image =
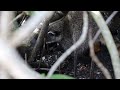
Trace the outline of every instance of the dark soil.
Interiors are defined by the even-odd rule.
[[[60,56],[64,52],[60,46],[57,44],[55,43],[49,47],[46,51],[44,55],[43,55],[41,59],[40,58],[39,52],[37,53],[37,57],[35,57],[35,61],[30,63],[29,63],[32,68],[33,68],[40,73],[44,73],[47,74],[52,65],[53,65]],[[80,79],[105,79],[105,78],[101,71],[96,65],[96,64],[92,62],[90,57],[88,52],[87,54],[81,57],[81,55],[79,58],[77,62],[77,72],[75,78]],[[96,54],[100,60],[109,71],[111,74],[114,79],[114,77],[113,70],[110,57],[106,47],[103,45],[101,45],[100,50],[100,51],[96,53]],[[74,61],[73,57],[69,56],[60,66],[56,71],[55,73],[59,73],[72,76],[74,77]],[[24,58],[24,53],[22,53],[22,54]],[[28,52],[27,52],[28,54],[30,53]],[[23,47],[22,48],[23,50]],[[89,50],[88,51],[89,53]]]
[[[91,63],[91,59],[88,53],[86,56],[79,57],[77,64],[77,72],[75,78],[82,79],[103,79],[105,78],[100,69],[92,62]],[[106,47],[105,46],[101,46],[100,49],[100,51],[96,53],[96,54],[100,60],[104,65],[110,72],[113,78],[114,78],[112,66],[109,54]],[[72,76],[74,76],[74,60],[73,58],[69,56],[62,64],[60,67],[60,73]],[[58,55],[58,52],[61,54],[63,53],[61,51],[56,51],[52,54],[51,52],[52,55],[47,55],[46,61],[45,59],[44,62],[47,63],[48,63],[48,67],[51,67],[53,64],[57,59],[60,55]],[[92,63],[92,67],[91,69],[91,65]]]

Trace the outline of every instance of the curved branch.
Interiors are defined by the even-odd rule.
[[[4,68],[0,66],[0,79],[11,79],[10,75],[8,73]]]
[[[90,51],[90,55],[92,59],[92,60],[100,69],[103,73],[104,76],[108,79],[112,79],[112,78],[109,72],[106,67],[102,64],[95,54],[94,49],[94,43],[92,39],[92,35],[90,34],[92,34],[90,30],[89,33],[89,43]]]
[[[0,23],[0,37],[4,38],[5,39],[9,38],[8,37],[9,34],[10,36],[11,31],[10,33],[12,26],[9,26],[10,21],[14,18],[14,12],[12,11],[3,11],[1,12]]]
[[[106,24],[106,23],[101,14],[99,11],[90,11],[91,14],[96,22],[98,26],[101,30],[101,32],[106,43],[106,45],[110,54],[111,58],[114,71],[115,77],[116,79],[120,79],[120,60],[118,51],[113,39],[113,38],[107,25]]]
[[[9,26],[12,24],[21,17],[26,13],[24,12],[21,13],[14,18],[9,24]]]
[[[113,11],[113,13],[107,18],[106,23],[107,24],[111,23],[110,22],[118,12],[119,11]],[[93,41],[94,43],[96,39],[97,39],[101,32],[101,30],[99,29],[93,39]]]
[[[38,73],[30,68],[27,64],[26,65],[23,59],[22,59],[12,46],[9,45],[9,43],[5,42],[5,40],[0,39],[0,67],[2,67],[7,73],[8,71],[8,75],[9,73],[13,78],[18,79],[39,79],[43,77]]]
[[[19,46],[26,38],[30,36],[30,35],[40,23],[47,19],[48,20],[53,16],[54,12],[55,11],[35,11],[33,16],[31,17],[29,17],[31,18],[27,20],[24,25],[19,28],[14,32],[12,37],[10,41],[10,43],[14,46]]]
[[[78,41],[69,48],[66,52],[62,54],[51,68],[49,72],[48,73],[46,78],[50,78],[59,65],[68,57],[71,53],[75,50],[83,43],[87,36],[88,28],[88,15],[86,11],[84,11],[83,14],[83,23],[84,21],[83,27],[83,31],[81,36]]]
[[[36,43],[32,51],[29,59],[28,58],[28,62],[30,62],[34,61],[34,57],[35,57],[38,50],[40,50],[40,55],[41,57],[41,53],[44,43],[46,34],[47,34],[49,23],[48,19],[47,21],[44,21],[44,23],[39,33],[38,37],[36,41]]]

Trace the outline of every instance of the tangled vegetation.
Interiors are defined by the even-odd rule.
[[[63,11],[1,11],[0,14],[0,72],[0,78],[3,79],[76,79],[74,78],[81,79],[104,79],[102,78],[111,79],[120,79],[120,60],[119,56],[120,38],[120,32],[119,28],[120,24],[119,15],[120,13],[117,11]]]

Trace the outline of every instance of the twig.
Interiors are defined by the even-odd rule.
[[[18,19],[24,15],[26,13],[24,12],[21,13],[12,20],[9,24],[9,26],[13,23]]]
[[[10,33],[12,26],[8,26],[10,22],[13,18],[14,17],[14,13],[11,11],[3,11],[1,12],[0,23],[0,37],[5,38],[3,39],[7,39],[11,32]]]
[[[120,79],[120,61],[119,54],[117,50],[117,48],[115,44],[112,36],[109,29],[104,20],[100,12],[98,11],[90,11],[91,14],[96,22],[98,26],[101,30],[101,32],[106,43],[106,45],[110,54],[111,58],[114,71],[115,77],[116,79]]]
[[[13,37],[8,39],[9,40],[3,39],[5,34],[6,36],[7,34],[6,32],[10,31],[9,30],[8,26],[7,25],[11,22],[8,22],[12,20],[10,19],[9,21],[9,19],[5,21],[4,20],[6,19],[5,17],[9,18],[7,17],[10,15],[7,15],[11,12],[7,13],[9,12],[4,12],[3,14],[6,13],[6,15],[3,20],[1,20],[1,25],[4,25],[0,27],[2,28],[0,42],[0,67],[2,67],[4,71],[3,73],[1,70],[2,73],[7,75],[7,73],[12,77],[16,79],[41,79],[43,78],[40,74],[33,70],[27,65],[26,65],[24,61],[19,55],[15,49],[16,46],[20,45],[22,41],[28,37],[31,32],[39,25],[39,23],[44,21],[45,20],[49,20],[52,16],[54,13],[54,11],[42,11],[40,12],[36,11],[34,17],[33,15],[30,19],[29,18],[27,22],[26,20],[26,23],[13,33]],[[2,17],[4,15],[1,15],[1,16]],[[4,36],[3,34],[4,32]]]
[[[11,78],[7,71],[5,70],[3,69],[5,68],[0,67],[0,79],[11,79]]]
[[[113,11],[113,13],[107,18],[106,23],[107,24],[111,23],[110,22],[118,12],[119,11]],[[97,39],[101,32],[101,30],[99,29],[93,39],[93,41],[94,43],[96,39]]]
[[[94,67],[95,65],[93,61],[91,61],[90,74],[90,79],[94,79]]]
[[[62,54],[51,68],[49,72],[48,73],[46,78],[50,78],[59,65],[68,57],[71,53],[75,50],[83,43],[87,36],[88,26],[88,15],[86,11],[84,11],[83,14],[83,19],[84,23],[83,26],[83,30],[82,34],[77,42],[70,47],[66,52]]]
[[[54,12],[55,11],[35,11],[33,16],[32,16],[26,21],[24,25],[19,28],[14,32],[12,37],[10,41],[11,44],[16,47],[17,45],[18,47],[21,43],[22,42],[27,38],[28,38],[33,31],[33,29],[34,31],[36,27],[42,22],[44,21],[42,20],[48,19],[48,20],[53,16]]]
[[[90,51],[90,55],[92,59],[92,61],[96,63],[96,64],[100,69],[103,73],[104,75],[107,79],[111,79],[111,76],[109,72],[105,66],[104,68],[104,66],[100,61],[95,54],[94,49],[94,44],[92,39],[92,35],[90,34],[92,34],[90,29],[89,34],[89,43]]]
[[[46,19],[43,23],[43,25],[40,31],[35,45],[33,49],[29,59],[28,58],[28,62],[30,62],[34,61],[34,57],[35,57],[38,50],[40,50],[40,56],[41,54],[44,43],[44,40],[46,39],[44,39],[47,33],[48,29],[49,21],[47,20]]]
[[[38,79],[42,78],[42,76],[33,70],[28,66],[26,65],[24,61],[15,50],[11,45],[4,40],[3,41],[0,37],[0,66],[5,70],[13,77],[16,79]]]
[[[31,45],[31,41],[35,38],[39,36],[38,35],[40,31],[40,29],[36,28],[29,37],[30,38],[27,38],[23,43],[22,41],[22,45],[29,46]],[[41,26],[40,25],[40,27],[41,27]]]

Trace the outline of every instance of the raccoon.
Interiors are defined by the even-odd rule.
[[[48,29],[49,32],[48,33],[47,38],[48,36],[47,40],[49,44],[50,43],[56,42],[60,43],[62,47],[65,51],[73,45],[80,37],[82,33],[83,23],[83,11],[69,11],[67,15],[60,19],[50,24],[49,28]],[[87,38],[84,42],[76,51],[77,55],[83,55],[87,51],[89,47],[88,42],[88,36]],[[98,29],[97,25],[94,21],[91,15],[89,13],[89,27],[87,28],[92,29],[93,33],[94,36],[95,34],[96,33]]]
[[[64,51],[65,51],[71,47],[80,37],[83,31],[82,32],[83,24],[83,11],[69,11],[65,16],[58,20],[50,24],[49,27],[48,31],[49,31],[47,36],[47,40],[49,43],[53,43],[55,42],[59,43],[62,47]],[[76,71],[77,63],[78,59],[81,63],[85,62],[83,63],[89,63],[92,61],[87,61],[87,59],[86,58],[83,62],[82,58],[87,57],[89,54],[89,44],[88,46],[89,38],[87,33],[87,37],[86,39],[82,44],[82,45],[77,48],[70,56],[71,57],[73,57],[74,61],[73,59],[74,67],[74,78],[76,75]],[[108,28],[109,27],[114,39],[116,43],[120,42],[119,36],[120,38],[120,32],[119,28],[114,29],[114,25],[118,27],[119,27],[119,22],[118,24],[114,23],[119,20],[116,19],[119,19],[119,16],[115,17],[114,17],[112,21],[108,24]],[[88,27],[88,31],[91,30],[92,32],[92,37],[94,37],[99,28],[98,27],[96,23],[90,13],[88,13],[89,23]],[[99,46],[101,46],[101,44],[105,45],[104,39],[103,38],[101,34],[100,34],[95,43],[94,42],[95,46],[94,46],[96,51],[97,49],[97,52],[95,51],[97,53],[100,49],[96,47],[96,45]],[[112,11],[101,11],[102,15],[105,20],[111,15]],[[119,46],[120,44],[120,43],[118,44]]]

